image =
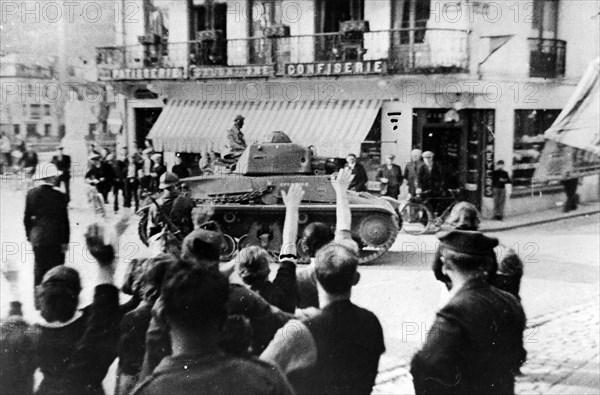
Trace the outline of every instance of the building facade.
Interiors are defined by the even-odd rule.
[[[22,54],[4,54],[0,59],[0,82],[2,99],[0,103],[0,131],[14,140],[55,141],[59,139],[64,130],[61,131],[59,119],[62,115],[60,106],[51,100],[45,100],[45,96],[42,91],[54,83],[58,86],[54,58],[40,59],[34,56]]]
[[[597,1],[539,0],[513,2],[428,0],[267,0],[184,0],[123,1],[123,18],[115,26],[117,37],[116,46],[97,48],[98,78],[109,83],[118,96],[118,112],[123,121],[124,141],[130,146],[142,146],[145,138],[151,138],[156,148],[170,155],[178,151],[199,154],[220,150],[227,130],[238,113],[246,117],[244,131],[249,141],[265,141],[272,131],[285,131],[294,142],[314,146],[319,155],[343,157],[350,151],[360,155],[372,178],[384,154],[394,153],[401,164],[407,163],[412,147],[433,151],[449,173],[449,184],[466,189],[468,198],[489,217],[491,209],[491,172],[495,161],[502,159],[512,167],[514,186],[507,213],[511,214],[548,207],[564,199],[558,185],[538,185],[531,180],[544,143],[542,135],[561,110],[590,61],[598,56],[598,5]],[[598,199],[598,179],[585,180],[591,198]]]

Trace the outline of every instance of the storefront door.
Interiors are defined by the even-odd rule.
[[[413,127],[413,145],[420,147],[424,151],[431,151],[435,154],[436,162],[441,164],[446,173],[448,186],[452,188],[462,188],[464,192],[464,199],[472,203],[480,210],[482,196],[487,195],[491,180],[490,175],[493,167],[494,153],[494,110],[461,110],[458,119],[447,116],[449,109],[419,109],[414,111],[417,115]]]
[[[162,111],[162,108],[135,108],[135,125],[136,129],[135,131],[136,143],[138,148],[144,148],[144,142],[147,136],[158,117]]]

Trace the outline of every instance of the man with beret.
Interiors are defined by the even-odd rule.
[[[68,247],[70,232],[70,227],[67,206],[68,202],[65,195],[54,187],[59,175],[57,167],[51,163],[44,166],[37,166],[33,177],[33,181],[39,181],[40,185],[35,187],[28,191],[26,198],[24,217],[24,223],[27,239],[32,245],[35,259],[34,268],[34,282],[35,286],[40,284],[46,272],[56,266],[64,264],[65,252]]]
[[[442,271],[451,279],[453,285],[449,302],[438,312],[422,349],[415,354],[410,365],[416,394],[514,394],[514,378],[525,359],[526,352],[523,346],[523,333],[526,321],[522,306],[514,296],[490,285],[482,268],[489,265],[484,261],[491,259],[490,253],[498,244],[498,239],[487,237],[480,232],[455,230],[448,232],[441,232],[437,235],[441,244]]]

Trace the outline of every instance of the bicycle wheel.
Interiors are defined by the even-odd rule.
[[[431,223],[433,222],[433,215],[428,207],[422,203],[410,202],[400,209],[400,215],[402,219],[402,229],[406,234],[417,235],[427,232]]]

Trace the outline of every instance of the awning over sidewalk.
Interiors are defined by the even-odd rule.
[[[288,135],[294,143],[316,146],[317,155],[326,156],[344,157],[351,152],[359,153],[361,143],[370,131],[381,105],[381,100],[300,101],[296,102],[207,102],[188,100],[171,100],[164,109],[148,135],[153,141],[155,148],[167,151],[194,152],[220,151],[226,142],[226,131],[232,127],[234,117],[239,114],[245,117],[243,130],[247,142],[266,142],[273,131],[282,131]]]
[[[546,143],[539,161],[539,166],[534,176],[537,180],[546,181],[568,177],[578,177],[600,173],[600,57],[591,63],[574,92],[554,123],[545,133]]]
[[[554,123],[545,133],[544,137],[551,140],[583,150],[593,153],[600,156],[600,84],[599,80],[600,72],[600,58],[597,59],[591,63],[578,85],[575,91]]]

